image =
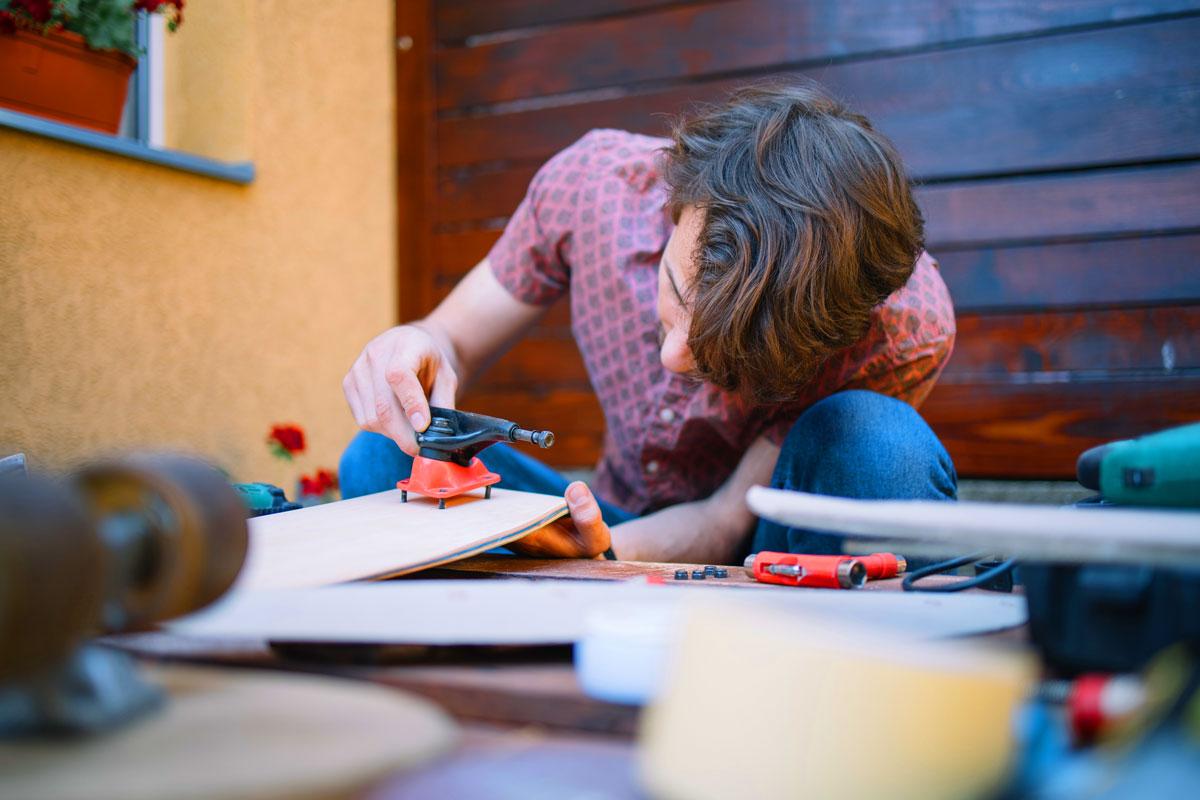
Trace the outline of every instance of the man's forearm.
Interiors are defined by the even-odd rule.
[[[735,471],[719,489],[707,499],[676,505],[612,528],[612,548],[620,560],[705,563],[728,563],[734,559],[757,520],[746,504],[745,496],[750,485],[768,485],[779,454],[779,448],[763,437],[755,442],[742,457]]]
[[[611,529],[613,550],[620,560],[727,564],[750,531],[751,524],[738,524],[726,514],[714,513],[714,503],[720,502],[715,498],[676,505],[646,516],[615,526]]]

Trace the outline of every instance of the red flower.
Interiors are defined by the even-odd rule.
[[[0,13],[0,28],[6,32],[12,32],[15,28],[24,26],[39,30],[45,27],[50,21],[57,4],[54,0],[10,0],[6,11]]]
[[[316,474],[315,479],[322,489],[322,493],[325,491],[337,488],[337,478],[335,473],[323,469],[319,469]]]
[[[10,7],[15,9],[23,7],[25,11],[32,20],[40,24],[49,23],[55,3],[51,0],[10,0]]]
[[[280,455],[289,458],[296,453],[303,452],[305,448],[305,441],[304,434],[301,428],[295,425],[275,425],[272,429],[268,438],[268,443],[282,451]]]
[[[300,490],[301,496],[320,496],[324,494],[324,489],[318,479],[311,478],[307,476],[301,476],[300,481]]]

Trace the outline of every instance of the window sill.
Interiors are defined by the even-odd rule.
[[[253,162],[224,162],[178,151],[153,148],[134,140],[122,138],[6,109],[0,109],[0,127],[17,130],[175,169],[240,184],[250,184],[255,178],[255,168]]]

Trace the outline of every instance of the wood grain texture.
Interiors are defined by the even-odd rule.
[[[397,48],[395,73],[396,85],[396,178],[397,264],[399,276],[398,317],[401,321],[412,320],[427,312],[432,303],[433,278],[423,267],[433,259],[431,206],[433,198],[436,160],[433,108],[433,89],[432,63],[434,46],[431,0],[396,3],[396,41],[410,41],[409,50]]]
[[[591,391],[591,385],[582,357],[568,328],[550,328],[537,331],[516,344],[472,387],[472,391],[522,390],[542,382],[551,382],[556,390]]]
[[[342,582],[399,575],[465,557],[510,542],[568,513],[564,498],[493,488],[491,499],[484,500],[482,489],[447,500],[445,509],[438,509],[437,501],[410,493],[408,503],[402,503],[399,489],[249,520],[250,546],[246,564],[234,587],[238,590],[277,589],[323,586]]]
[[[934,253],[939,246],[1038,240],[1064,237],[1079,238],[1117,234],[1136,234],[1200,229],[1200,161],[1159,166],[1091,171],[1047,176],[968,181],[926,186],[918,189],[918,199],[926,219],[926,239]]]
[[[550,465],[560,467],[587,467],[595,464],[601,452],[605,430],[605,420],[596,395],[590,390],[559,389],[542,381],[533,386],[517,389],[469,391],[458,405],[465,409],[473,409],[506,419],[530,418],[539,428],[554,431],[556,438],[553,448],[539,452],[539,459]]]
[[[1193,234],[1174,235],[957,249],[938,248],[934,254],[958,312],[1013,309],[1029,309],[1158,303],[1190,303],[1200,299],[1200,236]]]
[[[1200,370],[1200,306],[1131,309],[1112,309],[1066,312],[1035,312],[1000,314],[960,314],[957,319],[958,341],[944,374],[960,379],[983,374],[1035,373],[1053,371],[1138,370],[1168,373],[1172,370]]]
[[[499,237],[502,231],[498,229],[484,229],[455,233],[442,233],[432,237],[434,257],[432,273],[439,286],[451,286],[487,256],[491,248]]]
[[[708,587],[718,590],[725,588],[778,588],[777,585],[761,583],[748,575],[741,565],[726,565],[729,577],[721,579],[711,578],[693,582],[690,574],[711,565],[692,563],[672,563],[629,561],[604,561],[580,559],[535,559],[503,554],[481,554],[411,576],[405,579],[482,577],[489,578],[515,578],[541,580],[634,581],[660,578],[673,584],[675,571],[682,569],[689,573],[688,585]],[[901,577],[868,581],[860,591],[902,591]],[[940,575],[927,578],[932,586],[953,583],[965,579],[956,576]],[[984,590],[965,590],[978,593]]]
[[[1192,44],[1200,35],[1200,19],[1191,18],[974,46],[776,72],[771,76],[815,80],[867,118],[894,142],[911,174],[921,180],[1191,156],[1200,151],[1200,135],[1194,99],[1200,79],[1200,53]],[[747,75],[649,91],[626,88],[618,98],[579,95],[577,101],[529,109],[444,118],[437,123],[438,157],[442,167],[494,161],[543,161],[594,127],[612,127],[654,135],[667,135],[670,118],[723,98],[735,88],[761,79]]]
[[[568,3],[561,0],[439,0],[434,9],[438,41],[452,43],[483,34],[626,14],[664,6],[679,4],[679,0],[574,0]]]
[[[1029,479],[1073,479],[1076,459],[1084,450],[1110,440],[1131,437],[1200,419],[1200,378],[1192,374],[1138,378],[1115,374],[1111,380],[1072,381],[1068,375],[1047,374],[1040,383],[1031,374],[997,382],[955,382],[945,378],[935,387],[920,411],[950,453],[960,477],[999,478],[1019,476]]]
[[[813,4],[782,0],[738,0],[712,4],[695,3],[626,19],[603,20],[553,28],[542,33],[467,47],[444,48],[437,56],[437,108],[448,109],[650,81],[659,81],[901,51],[995,37],[1046,33],[1057,29],[1113,21],[1115,11],[1109,2],[959,5],[950,14],[938,0],[877,1],[848,4]],[[1195,2],[1140,3],[1123,19],[1196,9]]]

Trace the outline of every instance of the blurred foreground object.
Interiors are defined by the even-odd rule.
[[[232,670],[173,667],[152,670],[147,681],[126,653],[85,641],[95,634],[138,630],[209,605],[228,590],[241,569],[247,550],[246,506],[220,474],[200,462],[176,456],[132,457],[85,467],[60,483],[16,470],[0,475],[0,737],[0,796],[32,800],[170,800],[174,798],[312,798],[357,797],[375,781],[439,755],[454,743],[455,727],[446,715],[430,704],[392,690],[310,677],[242,673]]]
[[[969,550],[1000,552],[1029,562],[1114,564],[1121,563],[1170,567],[1200,566],[1200,512],[1181,510],[1149,510],[1092,506],[1054,507],[1010,504],[899,500],[866,500],[842,498],[754,486],[747,491],[747,503],[758,516],[793,527],[845,535],[850,540],[869,539],[873,548],[886,541],[909,555],[934,556],[956,555]]]
[[[146,671],[171,696],[162,712],[111,735],[84,739],[29,741],[0,744],[0,797],[27,800],[278,800],[326,800],[361,797],[374,783],[442,754],[455,743],[456,725],[434,705],[394,689],[321,677],[225,669],[173,666]]]
[[[90,636],[138,629],[206,606],[230,588],[244,561],[247,543],[244,505],[218,472],[199,462],[177,456],[144,456],[87,466],[60,483],[16,469],[0,475],[0,735],[92,732],[119,725],[160,704],[161,692],[141,680],[126,655],[83,643]]]
[[[660,701],[648,708],[642,731],[641,784],[654,798],[700,800],[736,797],[890,798],[890,800],[988,797],[1005,782],[1014,752],[1012,715],[1032,687],[1032,664],[1016,654],[996,652],[981,645],[923,642],[889,636],[877,627],[819,624],[758,606],[729,603],[698,608],[684,623],[681,645]]]

